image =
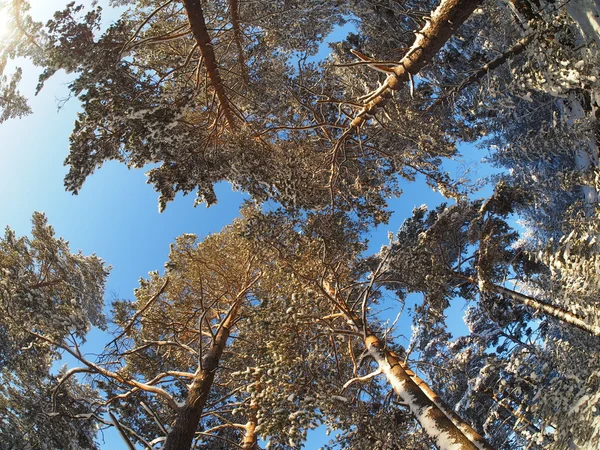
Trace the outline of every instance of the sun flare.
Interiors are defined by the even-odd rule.
[[[9,14],[8,7],[5,5],[0,4],[0,40],[8,34],[10,28],[9,23]]]

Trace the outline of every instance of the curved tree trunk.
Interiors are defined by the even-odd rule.
[[[203,359],[201,366],[196,372],[191,385],[184,405],[180,407],[174,424],[166,439],[164,450],[189,450],[198,427],[222,354],[224,350],[242,300],[238,299],[225,319],[209,351]]]
[[[224,88],[210,36],[209,36],[200,0],[183,0],[183,2],[193,34],[203,57],[208,76],[212,85],[224,116],[229,127],[233,129],[235,126],[235,122],[230,103]]]

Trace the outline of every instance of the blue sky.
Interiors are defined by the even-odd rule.
[[[68,95],[66,83],[70,77],[63,74],[50,80],[39,95],[30,101],[34,114],[19,120],[12,120],[0,125],[0,227],[8,225],[20,235],[30,233],[30,217],[34,211],[44,211],[58,235],[70,241],[72,251],[81,249],[86,254],[96,253],[112,266],[107,292],[107,304],[114,298],[133,298],[133,289],[138,285],[138,279],[153,270],[161,270],[168,256],[169,244],[181,233],[195,233],[201,237],[219,230],[237,216],[239,206],[244,197],[241,193],[232,191],[226,183],[218,187],[219,204],[207,209],[204,205],[193,208],[193,197],[178,196],[162,215],[158,213],[157,195],[145,181],[143,170],[128,170],[125,166],[115,163],[108,163],[89,178],[77,197],[65,192],[63,188],[63,179],[67,169],[62,164],[68,153],[68,139],[78,107],[75,101],[70,101],[57,113],[57,102]],[[432,207],[445,200],[422,183],[403,184],[404,195],[390,204],[394,212],[389,225],[379,227],[371,237],[371,248],[374,252],[387,242],[387,231],[395,232],[414,207],[425,203]],[[23,91],[30,96],[35,88],[37,72],[23,62],[24,72]],[[457,332],[463,329],[460,310],[462,305],[458,305],[452,313],[448,323]],[[34,10],[46,15],[56,9],[56,2],[42,2],[32,1]],[[105,335],[93,333],[90,339],[90,351],[101,349]],[[119,441],[109,432],[105,448],[120,448]],[[400,324],[406,337],[410,334],[410,318],[405,314]],[[327,439],[313,435],[307,448],[315,448]],[[468,152],[475,161],[481,158],[471,147]],[[489,172],[484,167],[482,176]]]

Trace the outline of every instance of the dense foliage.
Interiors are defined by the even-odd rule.
[[[115,426],[127,448],[260,448],[285,449],[303,446],[311,429],[321,426],[333,433],[330,448],[383,449],[538,449],[597,448],[600,444],[600,367],[598,189],[600,11],[597,0],[573,0],[563,4],[541,1],[413,0],[289,1],[112,0],[108,15],[99,5],[71,2],[44,24],[32,20],[26,0],[14,0],[4,6],[13,30],[0,41],[0,122],[32,113],[19,89],[22,57],[41,69],[38,90],[61,69],[71,75],[70,92],[82,105],[70,139],[65,188],[76,194],[95,170],[111,159],[139,169],[149,164],[148,180],[158,192],[160,211],[179,193],[196,193],[196,202],[216,203],[215,184],[225,180],[252,197],[233,224],[201,241],[191,234],[175,239],[164,272],[151,272],[135,292],[135,301],[114,301],[109,319],[114,336],[95,360],[79,351],[91,326],[106,329],[102,298],[108,269],[98,257],[72,253],[39,213],[34,214],[32,236],[19,238],[9,228],[0,243],[0,448],[97,448],[97,429]],[[378,253],[366,255],[368,231],[390,219],[388,201],[420,179],[449,199],[447,204],[418,207]],[[489,198],[475,199],[480,180],[454,177],[443,165],[457,156],[467,143],[481,148],[503,172],[487,182],[495,189]],[[411,345],[402,348],[395,336],[404,333],[385,314],[399,315],[413,301]],[[451,336],[445,316],[456,305],[465,305],[466,336]],[[79,365],[58,369],[58,360],[67,355]],[[351,25],[352,31],[341,36],[340,25]],[[319,56],[328,41],[329,56]]]

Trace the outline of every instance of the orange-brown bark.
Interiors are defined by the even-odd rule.
[[[462,24],[475,10],[481,4],[483,0],[444,0],[433,13],[429,22],[417,33],[417,37],[413,45],[397,66],[393,66],[393,72],[388,77],[381,88],[371,94],[371,98],[367,98],[362,108],[350,123],[351,128],[359,127],[380,107],[392,96],[391,91],[399,90],[428,63],[446,43]]]
[[[212,42],[208,32],[200,0],[183,0],[191,29],[204,60],[204,64],[210,81],[220,105],[221,110],[229,127],[233,129],[235,126],[235,121],[230,102],[226,94],[225,89],[220,73]]]
[[[238,300],[222,324],[209,351],[203,359],[201,368],[195,374],[184,405],[179,408],[176,419],[171,430],[168,435],[165,443],[164,450],[189,450],[190,448],[208,398],[221,357],[226,346],[232,327],[236,320],[241,300]]]

